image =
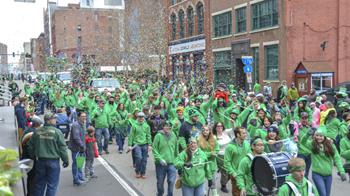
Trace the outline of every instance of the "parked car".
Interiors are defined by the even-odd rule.
[[[98,92],[103,92],[106,88],[109,92],[113,92],[116,90],[114,89],[120,88],[120,83],[117,79],[109,78],[98,78],[90,81],[90,85],[98,90]]]
[[[337,84],[335,87],[328,89],[327,90],[320,93],[318,94],[321,95],[326,95],[327,97],[327,101],[334,102],[334,98],[337,92],[339,92],[339,91],[341,87],[345,87],[346,89],[347,94],[349,95],[350,93],[350,81],[346,82],[345,82]]]
[[[67,84],[71,83],[72,78],[71,73],[72,72],[58,72],[57,75],[57,79],[61,81],[65,84]]]

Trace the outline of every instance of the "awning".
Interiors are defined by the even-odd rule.
[[[298,70],[298,68],[302,68],[299,66],[304,66],[304,67],[308,73],[331,73],[336,71],[332,68],[330,61],[303,61],[299,63],[296,70]]]

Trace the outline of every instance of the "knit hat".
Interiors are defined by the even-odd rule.
[[[273,132],[278,134],[279,132],[277,125],[274,125],[274,124],[270,126],[267,131],[269,132]]]
[[[50,112],[49,112],[45,114],[44,117],[44,121],[46,122],[57,117],[56,115]]]
[[[165,122],[163,126],[165,127],[165,126],[169,127],[173,127],[172,126],[171,120],[170,122],[169,120]]]
[[[36,116],[34,116],[31,120],[33,124],[35,124],[39,125],[43,124],[43,122],[40,117]]]
[[[315,134],[325,136],[325,135],[327,132],[327,130],[325,126],[323,126],[325,125],[321,126],[316,130]]]
[[[296,101],[298,102],[302,102],[303,101],[307,102],[307,99],[303,97],[300,98]]]
[[[189,109],[188,114],[190,118],[196,116],[198,116],[198,112],[197,114],[196,110],[192,109]]]
[[[304,117],[308,117],[308,113],[306,112],[302,112],[301,115],[302,119]]]
[[[184,107],[180,106],[178,108],[177,106],[176,112],[180,112],[179,111],[183,112],[184,111]]]
[[[145,117],[145,114],[143,112],[139,112],[137,115],[137,117]]]
[[[87,133],[91,133],[95,131],[94,127],[90,126],[87,128]]]

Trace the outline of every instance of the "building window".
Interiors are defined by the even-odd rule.
[[[215,58],[214,68],[220,68],[231,67],[231,52],[229,49],[228,51],[214,52],[214,60]]]
[[[213,16],[214,26],[214,37],[219,37],[223,36],[230,35],[232,31],[232,14],[231,12],[227,12],[225,13]]]
[[[252,67],[253,65],[253,77],[254,81],[252,82],[257,83],[259,83],[259,47],[255,47],[253,48],[252,49],[253,63]]]
[[[188,36],[193,36],[194,22],[193,18],[194,14],[192,6],[191,8],[190,6],[187,10],[188,27]]]
[[[311,85],[311,89],[315,89],[317,92],[321,92],[329,89],[333,87],[333,74],[331,73],[313,73],[315,74],[311,74],[311,78],[312,82]]]
[[[263,28],[272,27],[278,25],[278,1],[276,0],[265,0],[265,1],[258,3],[252,5],[252,29],[254,30]]]
[[[204,8],[202,3],[200,1],[197,5],[197,16],[198,22],[197,26],[198,30],[198,34],[203,34],[204,30]]]
[[[279,62],[278,58],[279,56],[278,45],[272,45],[268,46],[265,46],[265,79],[268,80],[278,80],[279,78],[279,71],[278,62]]]
[[[246,7],[241,7],[243,8],[236,9],[236,33],[241,33],[246,31]]]
[[[171,39],[174,40],[176,39],[176,30],[177,32],[176,26],[177,28],[176,21],[176,16],[177,15],[173,14],[171,16],[171,23],[172,31],[171,36],[172,34]]]
[[[184,16],[184,12],[185,11],[181,10],[179,12],[179,35],[180,39],[183,38],[184,38],[185,32]]]

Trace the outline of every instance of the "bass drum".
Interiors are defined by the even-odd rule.
[[[285,180],[285,176],[289,175],[288,166],[288,161],[293,157],[289,153],[285,152],[280,152],[276,153],[271,153],[258,156],[254,157],[251,169],[253,180],[258,192],[264,195],[271,195],[277,192],[279,187],[283,184]]]

